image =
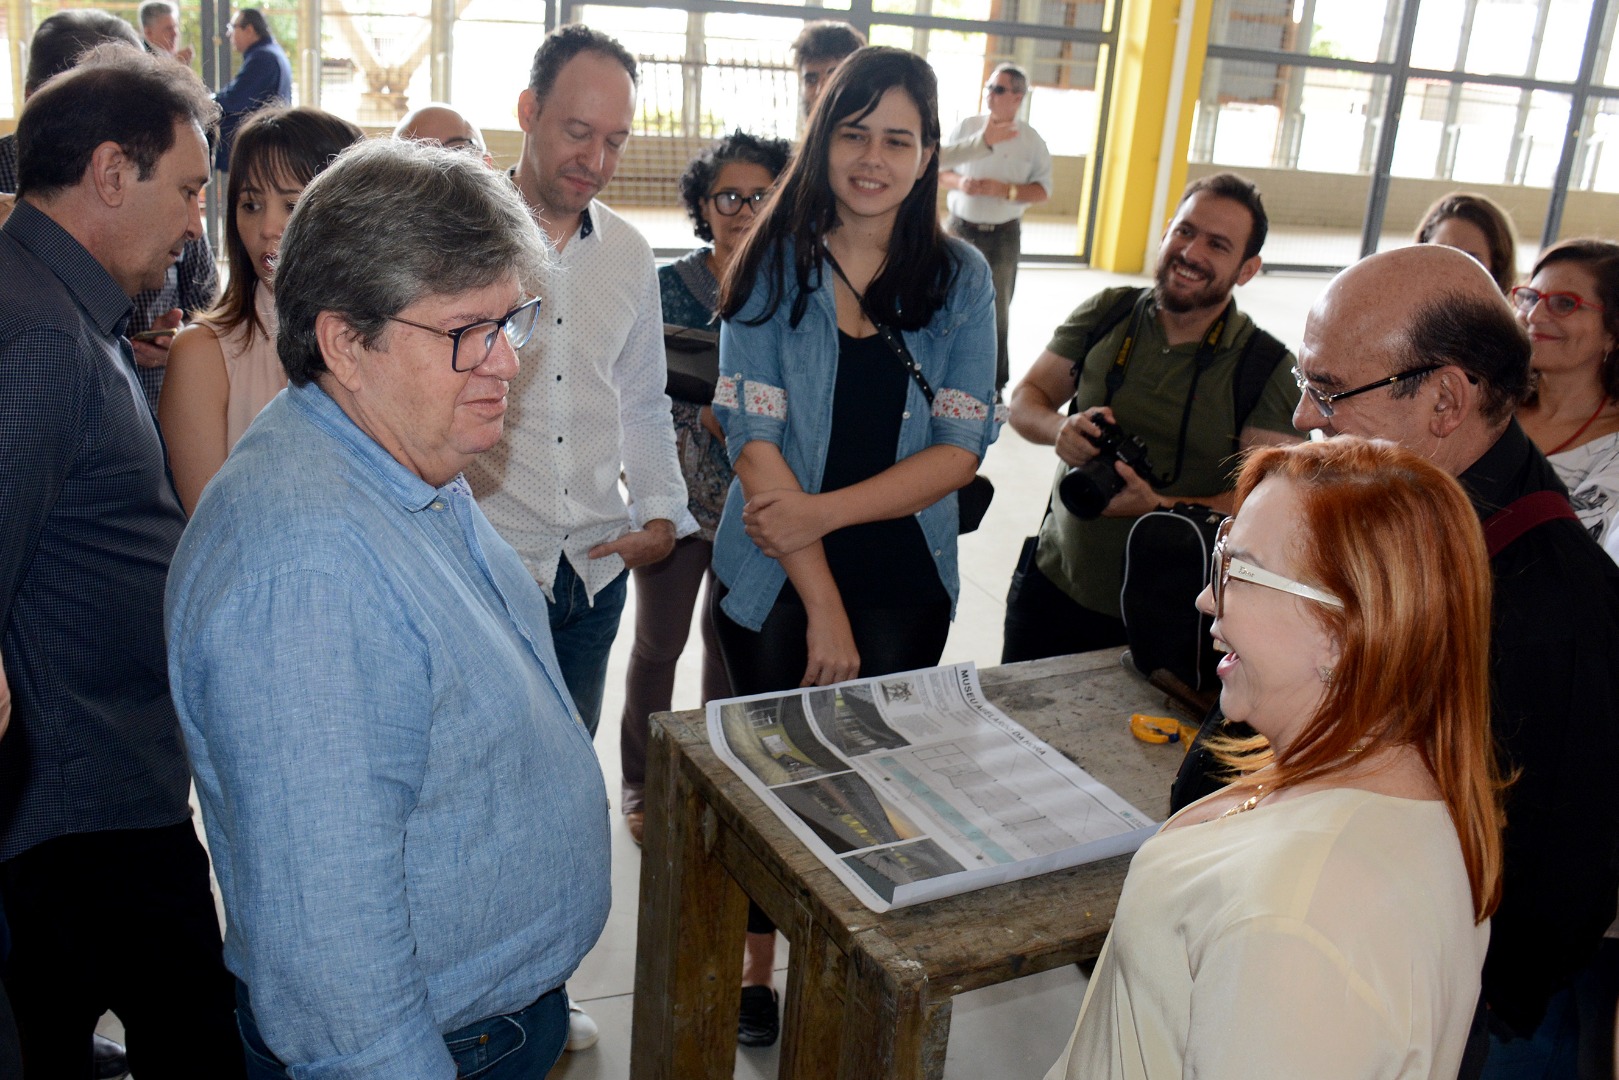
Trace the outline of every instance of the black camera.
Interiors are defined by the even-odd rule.
[[[1149,482],[1153,482],[1153,473],[1147,446],[1139,437],[1125,433],[1122,428],[1099,415],[1089,417],[1099,430],[1099,436],[1087,436],[1097,448],[1097,454],[1083,465],[1070,468],[1059,484],[1059,495],[1065,507],[1076,517],[1087,520],[1097,518],[1126,483],[1115,470],[1115,462],[1122,461]]]

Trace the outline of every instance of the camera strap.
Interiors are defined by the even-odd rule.
[[[1204,334],[1194,355],[1192,380],[1188,390],[1180,425],[1173,473],[1166,478],[1144,477],[1156,488],[1169,487],[1178,481],[1183,465],[1190,417],[1200,377],[1214,362],[1216,352],[1234,308],[1234,300],[1229,302]],[[1104,406],[1110,406],[1115,395],[1123,385],[1132,353],[1153,298],[1152,290],[1145,290],[1135,304],[1125,337],[1105,378]]]

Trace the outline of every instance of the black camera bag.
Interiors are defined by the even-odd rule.
[[[1130,647],[1131,662],[1144,676],[1165,669],[1195,691],[1210,692],[1219,688],[1215,669],[1219,659],[1208,633],[1211,620],[1195,608],[1194,601],[1208,581],[1213,542],[1223,514],[1207,506],[1179,502],[1170,509],[1151,512],[1137,519],[1127,538],[1120,605]]]

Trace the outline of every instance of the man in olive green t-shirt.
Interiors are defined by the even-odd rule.
[[[1145,441],[1158,487],[1120,461],[1115,468],[1124,485],[1095,520],[1081,520],[1066,509],[1053,486],[1051,505],[1031,557],[1022,560],[1006,608],[1002,663],[1073,653],[1127,643],[1119,608],[1125,541],[1137,517],[1176,502],[1193,502],[1230,510],[1237,452],[1254,446],[1297,442],[1290,418],[1299,394],[1291,373],[1291,354],[1275,365],[1254,409],[1238,428],[1232,384],[1238,361],[1257,327],[1231,303],[1231,291],[1257,274],[1268,222],[1257,190],[1234,174],[1216,174],[1189,185],[1164,235],[1152,291],[1122,320],[1085,348],[1124,290],[1105,290],[1080,305],[1066,320],[1010,398],[1011,424],[1025,439],[1053,446],[1060,462],[1056,478],[1096,457],[1097,414]],[[1198,352],[1218,328],[1208,365],[1192,386]],[[1071,399],[1077,404],[1072,416],[1062,411]]]

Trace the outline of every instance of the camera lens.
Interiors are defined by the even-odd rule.
[[[1076,517],[1086,520],[1097,518],[1113,498],[1124,486],[1124,482],[1112,466],[1117,456],[1109,454],[1096,457],[1081,466],[1071,468],[1059,483],[1058,492],[1064,506]]]

